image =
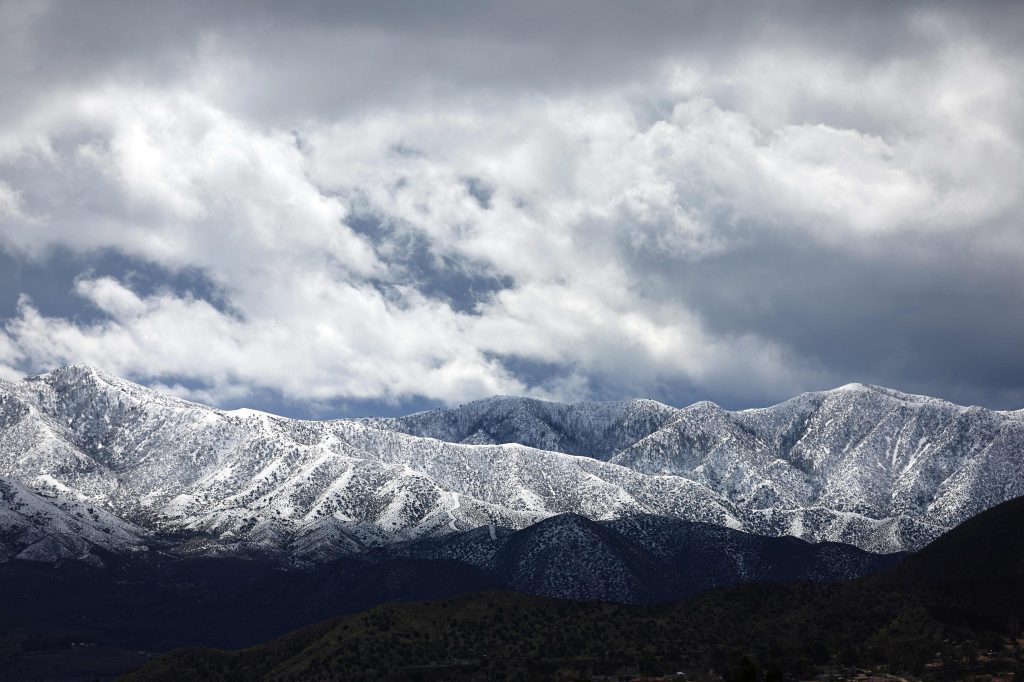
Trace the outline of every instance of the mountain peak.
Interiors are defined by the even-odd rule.
[[[54,380],[91,380],[113,385],[131,384],[141,389],[152,390],[134,383],[89,364],[78,363],[59,367],[50,371],[27,378],[31,380],[41,381]]]
[[[844,393],[879,396],[900,401],[905,403],[938,405],[952,407],[964,407],[940,398],[905,392],[883,386],[853,382],[822,393],[834,395]]]
[[[716,403],[709,400],[702,400],[693,403],[684,408],[686,410],[696,412],[709,412],[711,413],[726,412],[726,410]]]
[[[827,392],[866,392],[873,391],[880,388],[876,386],[857,382],[852,382],[838,387]]]

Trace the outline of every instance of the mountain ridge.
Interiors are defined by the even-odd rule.
[[[141,532],[141,541],[189,556],[265,556],[288,562],[314,562],[388,543],[495,525],[521,529],[549,516],[573,512],[594,520],[649,514],[715,524],[760,534],[847,543],[875,552],[914,550],[975,513],[1023,492],[1024,421],[1011,414],[860,384],[800,395],[774,406],[732,412],[706,401],[677,409],[651,400],[564,404],[527,398],[497,397],[397,418],[295,420],[249,409],[223,410],[167,396],[87,366],[74,366],[0,386],[0,475],[44,496],[98,507]],[[67,558],[57,547],[51,559]]]

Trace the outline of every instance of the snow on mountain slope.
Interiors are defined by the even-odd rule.
[[[680,418],[616,455],[610,461],[649,474],[680,475],[704,484],[750,512],[745,519],[754,532],[795,535],[809,539],[850,542],[852,538],[874,536],[870,542],[854,541],[859,546],[876,550],[919,547],[938,533],[1006,499],[1024,494],[1024,422],[1006,414],[856,383],[830,391],[805,394],[770,408],[729,412],[705,402],[680,410]]]
[[[110,552],[121,553],[145,551],[145,531],[121,520],[98,507],[64,499],[45,497],[12,480],[0,478],[0,561],[15,559],[53,562],[65,559],[79,559],[102,563],[95,550],[99,548]]]
[[[0,456],[0,473],[32,486],[102,507],[153,532],[155,542],[170,536],[178,552],[193,554],[272,554],[321,559],[370,545],[495,523],[518,528],[560,512],[575,511],[599,518],[642,511],[678,515],[696,520],[739,525],[729,506],[708,489],[681,478],[649,477],[592,459],[512,445],[500,446],[455,445],[409,435],[356,420],[325,422],[291,420],[249,410],[222,411],[160,395],[86,367],[69,367],[12,385],[0,399],[0,436],[5,446]]]
[[[447,536],[390,545],[380,551],[384,556],[434,560],[443,559],[462,561],[494,573],[507,589],[564,598],[638,602],[674,599],[715,587],[753,581],[834,580],[854,578],[896,563],[902,555],[875,555],[845,544],[812,544],[793,538],[767,538],[718,526],[644,514],[599,523],[573,513],[552,517],[521,530],[482,528]]]
[[[145,542],[185,555],[273,555],[287,560],[316,561],[390,542],[435,536],[490,525],[521,529],[549,516],[570,513],[598,520],[648,513],[762,533],[849,543],[874,551],[916,549],[951,526],[1003,500],[1024,493],[1024,422],[1013,413],[1000,413],[859,385],[804,395],[770,408],[731,412],[706,402],[678,410],[650,401],[566,405],[503,397],[397,419],[293,420],[250,410],[224,411],[172,398],[86,367],[69,367],[0,387],[0,474],[53,499],[72,501],[110,513],[109,522],[144,529]]]
[[[605,460],[659,428],[675,417],[676,409],[653,400],[634,400],[602,403],[588,402],[565,404],[505,396],[471,402],[456,408],[423,412],[399,418],[365,420],[369,424],[406,433],[455,443],[478,444],[496,444],[515,443],[538,449],[581,455]]]

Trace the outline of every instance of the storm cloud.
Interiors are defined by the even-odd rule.
[[[0,375],[8,379],[80,361],[198,400],[310,415],[402,410],[508,392],[567,400],[651,397],[677,404],[708,398],[734,408],[765,404],[798,393],[860,380],[997,408],[1024,407],[1024,50],[1018,45],[1024,10],[1020,3],[476,3],[112,3],[2,2],[0,11],[0,308]]]

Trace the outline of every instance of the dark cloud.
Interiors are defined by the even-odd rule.
[[[878,236],[864,249],[829,248],[793,233],[757,233],[742,246],[698,261],[652,263],[648,258],[635,264],[648,274],[649,297],[676,300],[699,313],[710,329],[726,335],[753,331],[828,371],[826,381],[807,390],[856,381],[891,386],[908,391],[941,396],[954,401],[1005,410],[1024,403],[1024,362],[1019,351],[1024,337],[1024,283],[1018,259],[1007,254],[978,256],[963,235],[919,238]],[[744,395],[711,392],[714,398],[734,407],[747,406]]]
[[[536,3],[419,2],[412,1],[380,3],[338,2],[226,2],[134,3],[129,11],[118,2],[71,3],[39,12],[24,10],[19,21],[9,20],[12,34],[3,62],[5,86],[35,93],[62,84],[115,79],[158,85],[193,77],[197,59],[219,60],[237,70],[237,78],[210,86],[241,113],[282,119],[417,103],[438,96],[478,98],[496,94],[602,87],[650,79],[651,71],[669,56],[722,67],[738,55],[763,47],[805,48],[866,64],[908,58],[933,50],[942,38],[913,29],[914,18],[927,12],[1002,49],[1020,53],[1017,28],[1024,19],[1021,3],[940,3],[838,2],[728,3],[667,1],[636,3],[579,0]],[[24,97],[6,97],[5,106],[16,110]]]
[[[456,258],[448,254],[436,252],[427,238],[422,234],[403,225],[391,223],[384,217],[368,213],[354,213],[347,218],[346,224],[371,242],[395,264],[389,278],[374,282],[386,296],[391,287],[413,287],[425,296],[447,302],[453,310],[464,313],[473,313],[479,303],[488,299],[496,293],[515,286],[511,278],[492,271],[484,264]],[[466,190],[482,205],[488,196],[486,188],[471,184]]]

